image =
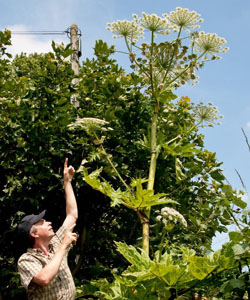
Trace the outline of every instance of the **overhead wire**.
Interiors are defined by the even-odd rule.
[[[32,30],[26,31],[11,31],[12,34],[19,35],[62,35],[67,34],[68,38],[70,38],[70,27],[63,31],[30,31]],[[78,28],[77,36],[78,35],[80,38],[82,35],[81,30]]]
[[[32,30],[26,31],[11,31],[11,34],[14,35],[63,35],[67,34],[67,36],[70,40],[70,27],[63,31],[30,31]],[[78,56],[80,57],[82,54],[82,45],[81,38],[82,34],[80,29],[78,27],[78,31],[77,34],[79,38],[78,40],[79,42],[79,47]]]
[[[66,30],[64,31],[11,31],[12,34],[19,35],[63,35],[68,33],[68,31]]]

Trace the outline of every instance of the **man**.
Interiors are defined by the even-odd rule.
[[[45,210],[37,215],[29,215],[23,218],[18,227],[19,233],[29,239],[30,247],[18,260],[18,268],[20,275],[22,284],[26,289],[29,300],[55,300],[59,299],[66,300],[71,300],[75,299],[75,285],[67,261],[67,255],[71,245],[76,243],[77,238],[77,234],[72,232],[78,216],[77,204],[71,182],[75,171],[73,167],[68,165],[67,157],[64,164],[64,185],[66,201],[66,217],[61,227],[55,234],[50,221],[44,220]]]

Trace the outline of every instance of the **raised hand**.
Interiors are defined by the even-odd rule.
[[[64,177],[64,182],[71,182],[73,178],[73,176],[75,172],[74,168],[70,165],[68,168],[68,158],[65,159],[64,168],[64,173],[63,171]]]

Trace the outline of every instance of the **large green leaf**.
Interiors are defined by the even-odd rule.
[[[141,253],[139,253],[135,247],[131,245],[127,245],[126,243],[119,242],[115,242],[118,251],[133,265],[138,266],[147,270],[150,268],[150,259],[149,257],[143,249],[141,249]]]
[[[155,277],[153,273],[149,269],[136,265],[131,265],[121,274],[124,276],[128,277],[133,277],[133,283],[136,284],[136,282],[144,281],[147,280],[152,279]]]
[[[120,189],[114,190],[111,185],[105,180],[100,181],[98,178],[102,169],[99,169],[89,174],[87,172],[86,168],[82,167],[84,178],[87,183],[94,189],[99,191],[111,199],[111,206],[114,206],[122,204],[130,208],[135,209],[154,206],[156,205],[173,203],[171,204],[179,204],[176,202],[163,196],[167,195],[163,193],[154,194],[154,191],[152,190],[143,189],[142,183],[146,180],[138,179],[132,181],[132,185],[131,190],[135,185],[136,189],[135,194],[130,191],[121,191]]]
[[[160,278],[163,277],[164,282],[168,284],[170,286],[174,286],[182,277],[186,271],[187,269],[176,264],[176,265],[160,262],[161,263],[153,262],[152,261],[150,270],[155,276]]]
[[[211,265],[210,263],[212,262],[206,257],[201,257],[193,256],[189,258],[190,263],[189,266],[189,270],[192,274],[193,276],[199,280],[203,280],[204,279],[219,266],[215,265]]]
[[[92,188],[97,190],[107,196],[111,199],[111,206],[115,206],[117,205],[124,204],[126,203],[122,200],[129,198],[127,197],[128,193],[124,192],[122,192],[119,188],[118,190],[114,190],[110,184],[105,180],[103,179],[102,183],[97,177],[98,177],[102,169],[95,171],[90,174],[88,174],[86,168],[83,168],[83,175],[85,180]]]
[[[163,144],[162,146],[164,150],[164,154],[167,155],[177,156],[184,157],[188,157],[193,156],[201,152],[200,151],[200,150],[196,148],[195,149],[195,145],[190,143],[190,144],[183,145],[179,142],[174,142],[169,145],[168,143]]]

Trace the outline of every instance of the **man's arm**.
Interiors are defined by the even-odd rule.
[[[43,286],[47,286],[53,279],[56,275],[60,267],[62,260],[65,255],[67,251],[67,249],[71,243],[75,243],[77,239],[77,234],[72,232],[75,225],[74,223],[67,231],[63,240],[50,262],[37,274],[33,277],[32,281],[38,284]]]
[[[66,217],[64,221],[63,226],[67,229],[68,229],[74,224],[75,224],[78,217],[78,212],[76,200],[71,182],[75,171],[73,167],[71,166],[68,167],[68,158],[65,159],[64,168],[64,186],[66,202]]]

